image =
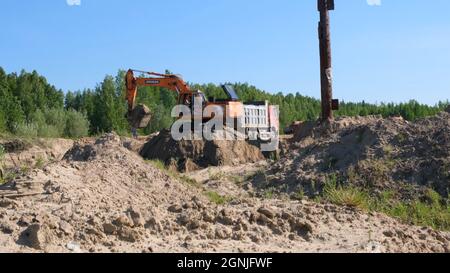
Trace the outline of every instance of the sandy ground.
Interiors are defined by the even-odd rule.
[[[0,252],[446,252],[450,251],[450,234],[425,228],[405,225],[381,214],[369,214],[353,209],[305,201],[297,201],[255,197],[253,189],[240,185],[244,178],[268,167],[264,162],[243,165],[236,167],[214,167],[189,174],[191,179],[170,175],[142,159],[137,153],[126,148],[131,147],[130,140],[123,140],[111,134],[96,140],[86,140],[75,144],[62,159],[49,161],[41,168],[35,168],[8,184],[0,186]],[[221,205],[210,200],[206,193],[212,191],[231,198]]]

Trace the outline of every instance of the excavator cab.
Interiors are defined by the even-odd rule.
[[[193,92],[193,101],[194,105],[202,105],[202,109],[206,107],[206,105],[207,101],[205,96],[204,93],[199,90]]]
[[[195,105],[199,105],[203,106],[200,108],[204,109],[206,107],[207,101],[205,95],[199,90],[198,90],[191,93],[183,94],[180,95],[179,99],[178,104],[187,106],[192,110],[194,106]]]
[[[239,98],[236,92],[233,87],[234,86],[228,85],[221,85],[222,88],[227,96],[229,101],[239,101]]]

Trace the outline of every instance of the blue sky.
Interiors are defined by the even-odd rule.
[[[122,0],[82,0],[80,5],[68,5],[67,0],[2,0],[0,11],[0,65],[8,72],[34,69],[48,78],[49,82],[64,90],[76,90],[94,86],[108,74],[114,74],[120,69],[132,68],[162,72],[167,69],[183,75],[187,81],[199,83],[246,82],[270,92],[296,92],[315,97],[320,95],[316,0]],[[382,0],[380,6],[369,6],[366,0],[336,0],[336,10],[331,13],[332,31],[333,62],[335,81],[335,97],[346,101],[399,102],[413,99],[430,104],[450,98],[450,0]]]

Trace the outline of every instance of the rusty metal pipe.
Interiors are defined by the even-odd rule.
[[[333,100],[332,63],[331,50],[330,25],[329,10],[334,10],[334,0],[318,0],[318,9],[320,13],[320,20],[318,30],[319,34],[320,54],[320,65],[321,87],[322,112],[321,117],[322,121],[325,121],[333,119]]]

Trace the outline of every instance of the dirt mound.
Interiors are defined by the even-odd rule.
[[[231,165],[237,165],[247,163],[254,163],[266,159],[259,148],[250,144],[245,141],[239,141],[235,140],[231,141],[221,140],[208,141],[200,140],[186,141],[188,140],[176,141],[173,139],[169,130],[165,130],[145,144],[140,153],[145,159],[156,160],[160,160],[169,166],[173,166],[180,171],[190,171],[210,166]]]
[[[148,232],[166,227],[159,222],[164,220],[167,208],[175,200],[182,204],[191,200],[197,194],[195,189],[190,189],[143,161],[141,157],[125,148],[120,138],[114,134],[107,134],[93,143],[78,142],[67,152],[62,161],[51,164],[41,170],[37,169],[23,177],[0,187],[0,195],[7,199],[0,209],[0,219],[6,219],[4,224],[13,228],[9,229],[16,238],[16,245],[42,251],[68,251],[81,248],[84,252],[97,245],[99,251],[111,248],[120,242],[133,242],[141,239],[147,229],[143,226],[152,226]],[[21,198],[18,202],[12,199]],[[112,235],[109,240],[106,235]]]
[[[83,251],[112,252],[171,251],[201,250],[210,251],[215,247],[209,243],[220,239],[224,244],[215,244],[220,249],[228,247],[227,251],[235,250],[225,242],[247,241],[243,245],[249,249],[254,242],[269,242],[282,235],[298,238],[309,238],[313,231],[306,219],[297,217],[295,210],[289,210],[293,218],[282,217],[281,210],[277,213],[254,201],[247,204],[236,203],[235,207],[224,208],[213,203],[196,187],[190,186],[167,175],[124,147],[125,142],[115,134],[108,134],[91,143],[81,142],[77,143],[67,152],[62,161],[51,164],[42,170],[34,170],[21,179],[17,179],[0,188],[0,195],[4,197],[0,210],[1,228],[0,251],[4,251],[1,245],[9,244],[7,250],[74,252]],[[284,244],[289,241],[282,236]]]
[[[444,197],[448,197],[450,186],[450,114],[445,111],[435,116],[414,122],[405,121],[401,118],[392,118],[384,119],[378,116],[351,118],[340,118],[330,124],[319,126],[305,126],[304,130],[296,134],[295,142],[291,147],[291,151],[279,162],[272,167],[269,172],[274,175],[273,181],[265,186],[285,187],[281,191],[288,192],[297,192],[302,191],[311,196],[315,196],[320,193],[324,184],[333,176],[341,180],[378,192],[389,190],[394,190],[402,195],[406,199],[421,193],[426,187],[431,187]]]
[[[87,144],[83,141],[75,143],[73,147],[64,155],[63,159],[70,161],[90,161],[94,160],[97,156],[101,156],[105,154],[105,153],[109,153],[112,147],[123,146],[122,141],[120,137],[114,133],[110,133],[104,135],[98,139],[92,144]]]
[[[25,168],[37,165],[44,165],[49,162],[61,160],[64,155],[72,146],[74,142],[72,140],[62,139],[39,139],[31,141],[18,140],[0,142],[0,145],[4,146],[7,153],[2,163],[7,170]]]

